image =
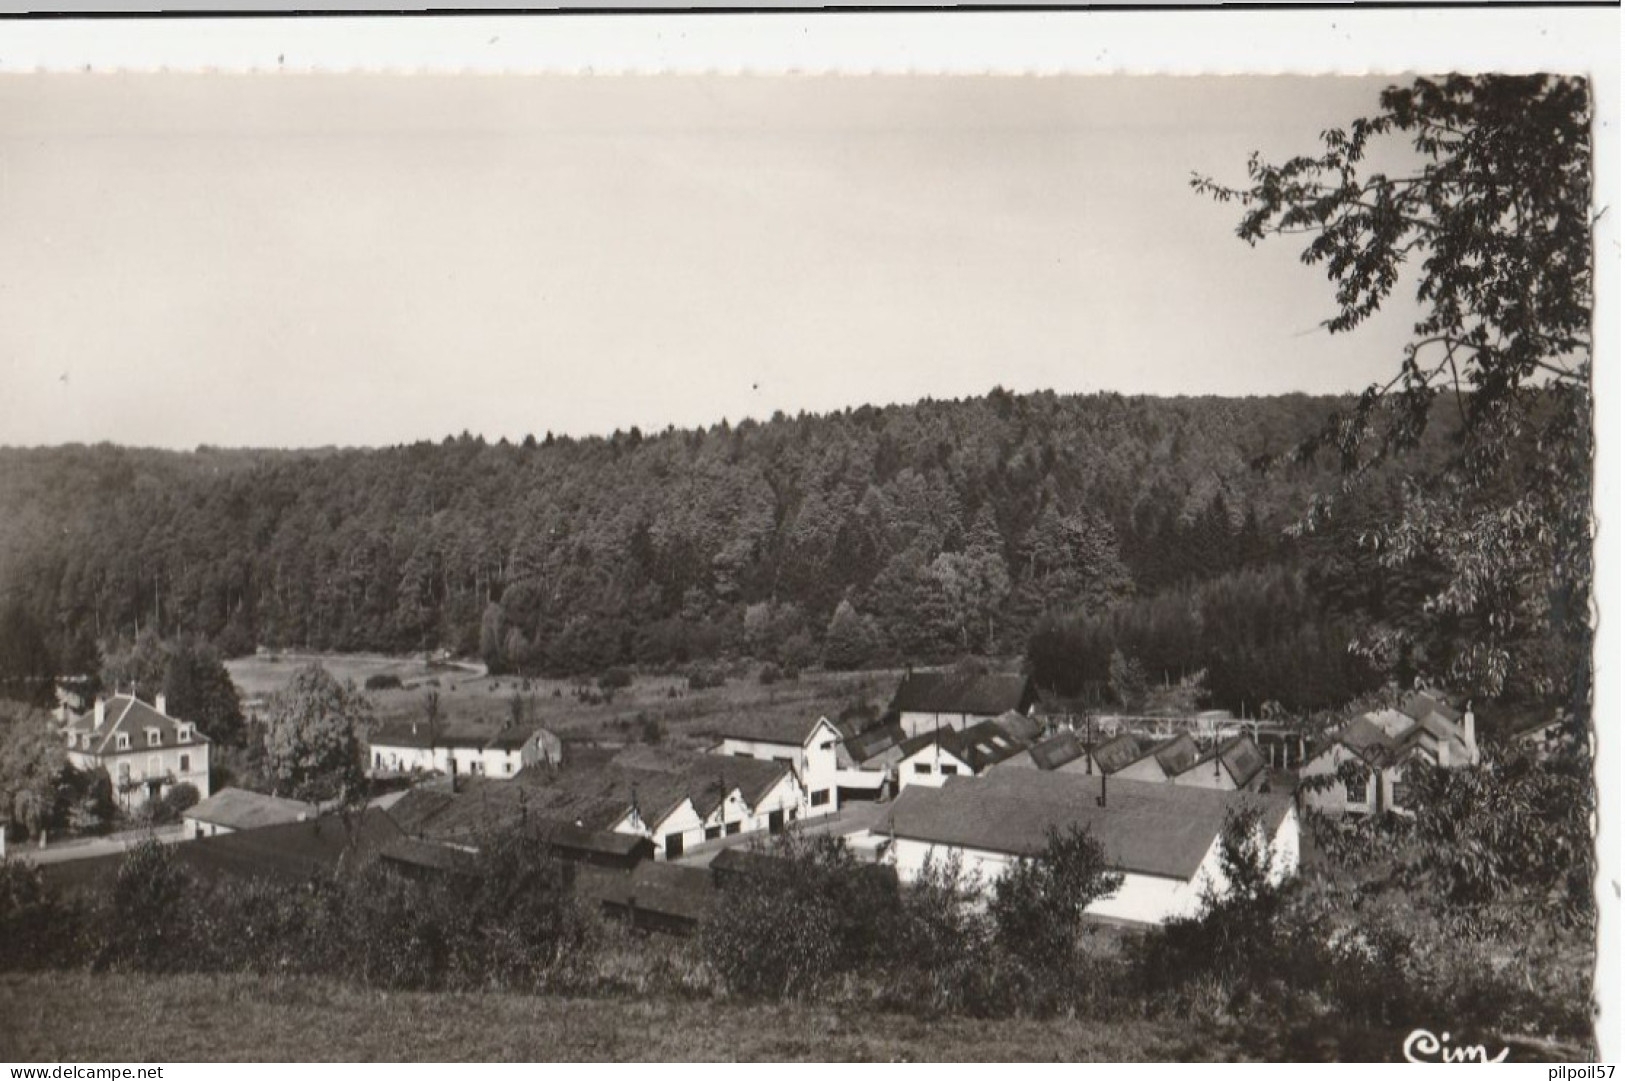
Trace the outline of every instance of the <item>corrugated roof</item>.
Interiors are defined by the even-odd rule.
[[[1289,798],[1119,779],[1108,781],[1106,807],[1095,802],[1101,788],[1098,779],[1071,773],[1035,771],[1022,773],[992,773],[980,778],[952,778],[942,787],[912,786],[905,788],[892,806],[887,829],[897,837],[938,844],[1031,856],[1043,851],[1049,829],[1087,828],[1101,842],[1110,865],[1119,870],[1189,881],[1221,833],[1228,810],[1252,801],[1264,811],[1264,826],[1272,835],[1292,806]]]
[[[184,813],[185,818],[237,830],[261,828],[315,817],[319,809],[313,804],[267,795],[240,788],[228,787],[199,802]]]
[[[985,674],[950,672],[911,672],[906,675],[895,693],[889,708],[893,712],[958,713],[993,717],[1009,711],[1025,712],[1036,696],[1029,677],[1017,674]]]

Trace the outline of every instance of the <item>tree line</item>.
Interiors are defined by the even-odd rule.
[[[199,636],[229,655],[264,646],[480,653],[494,669],[577,673],[629,662],[664,664],[735,650],[807,663],[822,660],[829,631],[840,630],[836,662],[927,661],[972,652],[1018,652],[1044,612],[1109,609],[1126,598],[1280,559],[1283,531],[1330,469],[1262,476],[1248,462],[1310,433],[1340,402],[1299,396],[1241,400],[1018,395],[996,390],[983,398],[721,424],[702,430],[492,444],[471,436],[376,450],[164,452],[104,445],[0,452],[0,584],[38,626],[68,669],[92,649],[152,629],[165,638]]]

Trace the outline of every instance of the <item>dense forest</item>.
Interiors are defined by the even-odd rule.
[[[1346,655],[1359,607],[1394,603],[1334,536],[1298,537],[1293,529],[1313,494],[1338,483],[1330,467],[1259,470],[1253,464],[1313,433],[1344,400],[1295,396],[1250,399],[1019,395],[996,389],[985,397],[714,425],[711,429],[492,442],[468,435],[386,449],[157,451],[104,445],[0,451],[0,584],[7,605],[37,624],[64,668],[150,628],[165,637],[204,637],[228,655],[263,645],[335,650],[446,650],[483,657],[496,671],[589,672],[616,664],[672,665],[724,654],[850,667],[1027,652],[1042,681],[1064,692],[1103,678],[1111,649],[1129,650],[1152,672],[1205,670],[1218,703],[1274,699],[1296,709],[1337,703],[1376,677]]]

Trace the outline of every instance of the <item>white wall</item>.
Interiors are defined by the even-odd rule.
[[[950,776],[974,776],[974,771],[965,763],[952,754],[941,749],[933,742],[922,747],[900,761],[897,766],[897,781],[898,791],[913,785],[923,785],[931,787],[941,787]]]
[[[941,729],[963,730],[985,720],[997,719],[998,714],[930,713],[913,711],[899,713],[899,722],[907,738]]]
[[[1125,872],[1122,886],[1116,893],[1089,906],[1088,913],[1099,917],[1148,924],[1159,924],[1177,916],[1194,915],[1199,909],[1205,872],[1210,871],[1209,863],[1216,860],[1216,848],[1194,877],[1187,881]],[[899,837],[892,847],[892,856],[900,879],[905,885],[916,881],[928,857],[940,863],[956,851],[952,847]],[[1016,856],[979,849],[959,849],[961,875],[976,874],[984,891],[991,891],[992,883],[1008,871]]]
[[[416,771],[429,772],[436,768],[434,755],[430,748],[393,746],[385,743],[375,743],[369,749],[368,770],[373,773],[410,772]]]

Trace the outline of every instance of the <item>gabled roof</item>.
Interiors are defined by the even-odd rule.
[[[612,831],[635,807],[644,823],[654,826],[688,802],[703,819],[717,808],[723,792],[737,792],[754,808],[791,770],[789,764],[730,756],[701,754],[669,748],[633,747],[612,756],[577,755],[558,771],[531,775],[536,771],[525,771],[508,780],[467,778],[454,795],[441,790],[415,789],[391,808],[398,821],[417,824],[411,831],[433,839],[459,841],[518,824],[564,823],[588,831]]]
[[[995,722],[990,720],[981,722],[963,730],[944,728],[939,731],[922,733],[903,742],[900,746],[902,757],[906,758],[934,744],[978,773],[1025,750],[1028,744],[1013,738]]]
[[[367,738],[369,749],[380,747],[420,749],[428,749],[433,747],[436,741],[434,730],[427,724],[403,724],[398,723],[380,726],[369,733]]]
[[[1022,713],[1012,710],[1004,713],[994,719],[994,723],[1010,737],[1026,744],[1032,744],[1042,737],[1044,730],[1043,723]]]
[[[908,786],[892,805],[888,830],[898,838],[1027,856],[1042,852],[1049,829],[1088,828],[1102,845],[1110,865],[1118,870],[1190,881],[1222,832],[1228,810],[1250,803],[1262,808],[1264,829],[1272,836],[1292,807],[1289,798],[1119,779],[1108,782],[1106,806],[1096,803],[1100,783],[1094,778],[1066,772],[1033,771],[1018,773],[995,772],[979,778],[951,778],[943,787]]]
[[[1323,734],[1307,755],[1308,760],[1315,759],[1335,745],[1341,745],[1370,767],[1380,769],[1394,763],[1399,756],[1400,744],[1368,717],[1362,715],[1351,719],[1344,724]]]
[[[228,787],[199,802],[183,813],[185,818],[236,830],[257,829],[316,817],[319,809],[313,804],[267,795],[240,788]]]
[[[1116,773],[1143,757],[1146,752],[1132,734],[1124,733],[1096,745],[1091,752],[1096,764],[1104,774],[1109,775]]]
[[[909,712],[963,714],[993,717],[1011,711],[1024,712],[1037,697],[1029,677],[1017,674],[985,674],[950,672],[909,672],[902,680],[890,704],[889,711],[899,713]]]
[[[1218,747],[1217,752],[1221,763],[1237,787],[1246,787],[1266,766],[1265,757],[1250,736],[1240,734]]]
[[[173,718],[129,694],[115,694],[104,702],[104,722],[99,728],[95,725],[94,709],[73,717],[64,728],[67,732],[90,735],[89,753],[98,755],[127,754],[150,750],[184,748],[210,743],[208,739],[193,724]],[[121,733],[129,737],[129,747],[118,748],[116,736]],[[190,730],[190,739],[181,741],[178,734],[183,726]],[[151,744],[148,733],[156,730],[160,742]]]
[[[539,735],[545,733],[545,729],[535,726],[505,727],[487,742],[486,749],[510,751],[518,751]]]
[[[760,719],[750,726],[724,730],[722,734],[723,738],[751,742],[759,742],[779,744],[800,748],[806,746],[820,726],[826,726],[832,730],[832,738],[841,738],[841,728],[822,716],[809,720],[803,717],[772,718]]]
[[[1167,777],[1176,777],[1188,771],[1202,758],[1201,750],[1190,733],[1179,733],[1153,748],[1151,753]]]
[[[399,836],[385,843],[379,851],[380,858],[390,863],[475,878],[479,873],[476,854],[467,850],[440,843]]]
[[[1074,732],[1063,731],[1030,748],[1028,756],[1037,768],[1044,770],[1054,770],[1082,757],[1086,752],[1081,740]]]
[[[1453,706],[1444,694],[1437,692],[1425,692],[1419,691],[1406,695],[1400,705],[1400,711],[1420,722],[1429,715],[1434,714],[1453,724],[1460,723],[1463,713]]]
[[[851,758],[857,765],[862,766],[886,754],[905,742],[906,736],[900,724],[894,721],[868,729],[846,739],[845,746]]]

